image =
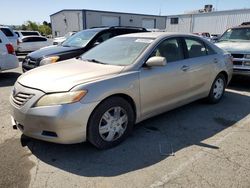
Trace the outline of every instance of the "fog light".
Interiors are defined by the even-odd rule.
[[[250,60],[249,62],[245,62],[244,65],[246,66],[250,66]]]
[[[246,59],[250,59],[250,54],[246,54],[245,57]]]

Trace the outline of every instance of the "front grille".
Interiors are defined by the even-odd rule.
[[[23,93],[21,92],[17,94],[13,96],[12,97],[13,101],[16,105],[20,107],[26,104],[28,100],[29,101],[34,95],[34,94]]]
[[[236,65],[242,65],[244,63],[241,61],[233,61],[233,64]]]
[[[244,54],[230,54],[234,57],[232,58],[241,58],[239,59],[244,58]]]
[[[29,57],[26,57],[24,60],[24,62],[28,64],[29,65],[36,65],[37,63],[37,61],[36,60]]]

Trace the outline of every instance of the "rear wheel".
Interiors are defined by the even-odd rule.
[[[89,142],[99,149],[105,149],[113,147],[125,140],[127,136],[131,133],[134,123],[134,114],[133,109],[129,103],[124,99],[120,97],[111,97],[100,104],[94,111],[90,118],[88,125],[88,138]]]
[[[226,84],[226,80],[224,75],[223,74],[219,74],[214,81],[212,87],[211,87],[209,95],[207,99],[208,99],[208,102],[214,104],[219,102],[223,96],[225,91]]]

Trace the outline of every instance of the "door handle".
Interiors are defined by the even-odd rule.
[[[214,63],[218,64],[216,63],[218,63],[218,59],[216,57],[214,60]]]
[[[189,66],[185,65],[181,67],[181,70],[185,72],[189,70],[191,68]]]

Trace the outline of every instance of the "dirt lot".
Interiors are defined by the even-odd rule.
[[[12,129],[10,121],[10,106],[8,100],[13,85],[21,72],[21,68],[0,74],[0,187],[54,187],[112,187],[116,188],[123,187],[211,187],[250,187],[250,78],[235,78],[227,90],[224,99],[218,105],[209,105],[199,101],[185,106],[140,123],[135,129],[131,137],[118,147],[104,151],[97,150],[87,143],[72,145],[61,145],[48,143],[24,137],[19,131]]]

